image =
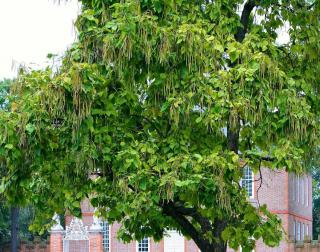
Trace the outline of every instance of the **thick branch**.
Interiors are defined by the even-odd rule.
[[[239,141],[240,125],[239,116],[234,120],[237,122],[233,123],[232,123],[233,119],[231,114],[229,120],[227,127],[227,132],[228,148],[232,151],[236,153],[238,153]],[[236,124],[234,125],[230,125],[232,124]]]
[[[239,28],[237,34],[236,32],[235,38],[238,42],[242,42],[245,37],[248,28],[250,15],[252,11],[256,5],[256,0],[249,0],[245,3],[241,17],[241,21],[242,27]]]
[[[239,140],[240,124],[240,120],[239,115],[234,115],[230,114],[229,121],[227,127],[227,132],[228,148],[232,151],[236,153],[238,153]],[[258,0],[248,0],[245,4],[241,15],[241,19],[240,21],[242,26],[238,28],[238,30],[236,34],[235,35],[235,39],[239,42],[241,43],[244,39],[248,29],[249,23],[249,19],[252,11],[256,5],[256,1]]]
[[[206,240],[202,238],[201,238],[199,233],[196,229],[185,216],[178,212],[175,207],[173,202],[167,202],[169,203],[164,203],[162,206],[164,213],[173,218],[174,218],[181,227],[188,232],[188,233],[192,238],[196,244],[197,244],[201,251],[210,251],[211,248],[212,250],[212,245]]]
[[[300,3],[297,3],[297,6],[300,8],[307,8],[305,9],[310,10],[315,6],[316,2],[317,1],[313,1],[315,2],[309,5],[304,5]]]
[[[225,252],[227,247],[225,242],[222,240],[221,235],[222,232],[226,227],[227,222],[223,220],[216,220],[213,226],[210,220],[203,216],[198,212],[196,208],[189,208],[185,207],[183,202],[179,201],[175,202],[170,201],[162,204],[162,206],[164,213],[174,218],[183,229],[188,233],[198,246],[203,252]],[[190,222],[186,216],[192,217],[194,220],[200,224],[202,232],[198,231]],[[212,242],[204,238],[204,234],[210,231],[213,232],[214,236],[216,239]]]
[[[183,203],[179,204],[180,205],[174,204],[175,210],[181,214],[190,216],[196,221],[200,224],[201,228],[202,231],[205,232],[212,231],[213,229],[213,227],[211,223],[208,219],[204,217],[200,214],[199,213],[196,208],[186,208]]]
[[[248,154],[244,155],[239,155],[246,158],[255,158],[261,161],[272,162],[276,160],[274,157],[266,156],[255,156]]]

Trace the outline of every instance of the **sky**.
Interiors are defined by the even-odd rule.
[[[0,80],[4,78],[11,78],[15,76],[17,67],[22,64],[34,68],[44,67],[47,63],[47,55],[51,53],[60,55],[75,41],[76,33],[73,25],[80,10],[80,6],[77,0],[61,1],[60,5],[57,0],[0,0]]]
[[[21,65],[27,66],[35,69],[42,68],[48,64],[52,64],[52,62],[47,60],[47,56],[49,53],[61,55],[72,43],[76,37],[76,33],[73,25],[76,18],[80,11],[80,6],[77,0],[61,0],[59,5],[58,0],[0,0],[0,80],[4,78],[12,78],[16,76],[17,68]],[[288,41],[288,34],[282,31],[278,31],[279,37],[277,41],[281,43]]]

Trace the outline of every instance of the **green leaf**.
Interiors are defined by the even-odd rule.
[[[26,131],[30,134],[32,134],[35,130],[36,129],[34,125],[29,123],[29,124],[26,125]]]
[[[10,150],[14,148],[13,144],[6,144],[5,147],[6,149],[10,149]]]

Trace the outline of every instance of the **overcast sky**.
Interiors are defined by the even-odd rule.
[[[4,78],[10,78],[15,75],[15,71],[11,66],[18,66],[22,64],[33,66],[34,68],[45,65],[46,57],[48,53],[58,54],[62,54],[75,39],[75,32],[73,24],[80,10],[77,0],[71,0],[58,4],[58,0],[0,0],[0,80]]]
[[[4,78],[13,78],[16,74],[16,68],[21,64],[35,68],[44,67],[47,61],[46,57],[49,53],[61,55],[75,39],[75,32],[73,24],[80,10],[79,4],[77,0],[69,0],[67,1],[61,0],[62,3],[58,4],[58,0],[0,0],[0,80]],[[278,42],[285,42],[289,41],[287,32],[280,31],[279,34]]]

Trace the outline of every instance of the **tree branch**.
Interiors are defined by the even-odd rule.
[[[238,154],[239,139],[240,127],[240,120],[238,114],[237,116],[235,125],[231,125],[233,120],[234,120],[230,114],[229,119],[227,126],[227,135],[228,145],[229,149],[237,154]]]
[[[257,196],[257,200],[259,208],[260,208],[261,204],[260,206],[259,195],[259,190],[261,189],[263,181],[261,167],[261,159],[259,165],[259,169],[260,183],[258,189],[256,190]]]
[[[243,26],[239,28],[237,33],[235,34],[235,38],[238,42],[242,42],[246,35],[249,23],[249,18],[252,11],[256,5],[256,0],[248,0],[245,4],[241,15],[241,19],[240,21],[242,25]]]
[[[210,220],[203,216],[198,212],[196,208],[188,208],[184,207],[184,202],[181,201],[175,202],[170,201],[163,204],[162,207],[165,213],[174,218],[183,229],[187,230],[198,246],[202,251],[213,251],[211,252],[220,251],[226,251],[226,243],[221,239],[221,234],[227,225],[227,220],[220,220],[216,219],[213,226]],[[202,234],[198,232],[195,228],[190,222],[185,215],[192,217],[195,221],[199,223],[201,227]],[[210,231],[213,232],[214,236],[217,239],[212,243],[208,240],[204,238],[204,234]],[[193,234],[188,231],[194,232]]]
[[[256,156],[256,160],[257,159],[261,161],[263,161],[272,162],[276,160],[274,157],[266,156],[260,157],[262,156]],[[254,158],[255,156],[248,154],[244,155],[239,155],[244,157],[247,158]]]
[[[184,206],[184,202],[180,201],[176,202],[177,203],[172,202],[172,205],[177,212],[183,214],[181,215],[186,215],[191,217],[200,224],[201,228],[202,231],[205,232],[212,231],[213,229],[213,227],[210,221],[206,218],[202,216],[199,213],[196,208],[188,208]]]
[[[317,1],[313,1],[315,2],[309,5],[304,5],[300,3],[297,3],[297,6],[300,8],[307,8],[305,9],[310,10],[315,6],[316,2]]]
[[[180,226],[185,230],[187,231],[194,241],[202,251],[209,251],[212,246],[209,242],[209,241],[202,238],[201,238],[199,233],[186,217],[177,211],[175,206],[173,202],[166,202],[162,204],[162,206],[163,212],[169,216],[170,216],[175,219]]]

